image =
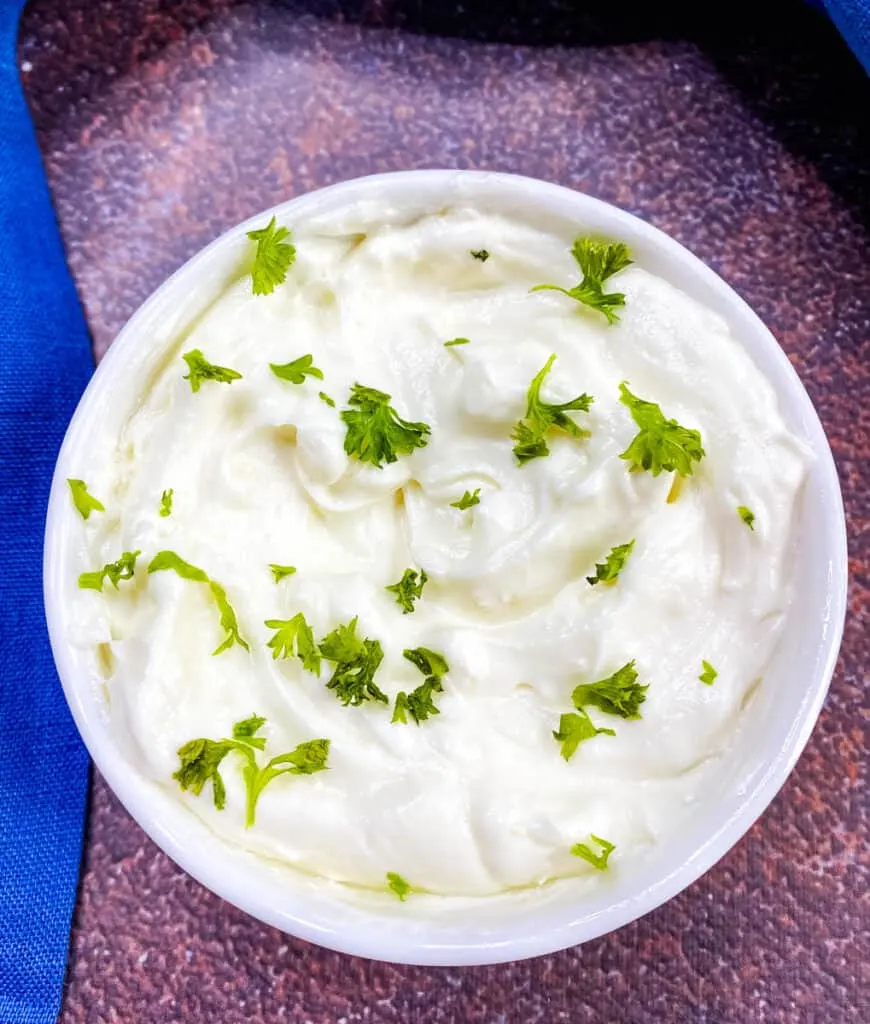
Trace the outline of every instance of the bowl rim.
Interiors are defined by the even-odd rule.
[[[235,225],[196,253],[150,294],[123,326],[91,380],[71,420],[57,459],[47,511],[43,571],[44,598],[50,641],[60,680],[77,728],[97,768],[130,815],[163,852],[209,890],[265,923],[333,950],[396,963],[451,966],[501,963],[549,953],[597,938],[648,913],[696,881],[741,839],[780,790],[805,746],[818,717],[836,665],[843,632],[847,600],[847,547],[845,518],[836,466],[818,415],[791,362],[764,323],[723,279],[672,237],[638,217],[582,192],[533,178],[496,172],[441,170],[394,171],[347,180],[288,199]],[[347,927],[327,928],[304,908],[276,906],[268,877],[262,883],[229,869],[256,856],[241,857],[216,835],[203,854],[192,833],[207,827],[176,800],[178,810],[198,825],[186,830],[153,794],[159,787],[137,777],[101,727],[105,717],[85,695],[91,687],[64,636],[64,613],[57,583],[64,545],[61,515],[66,503],[66,466],[96,407],[99,390],[132,348],[138,332],[172,288],[268,217],[292,217],[296,208],[344,193],[351,199],[387,189],[418,188],[434,193],[448,187],[461,188],[465,182],[514,189],[528,198],[574,207],[579,222],[584,214],[626,232],[683,265],[701,290],[713,294],[739,318],[746,333],[738,339],[756,360],[758,350],[776,367],[778,392],[789,388],[812,450],[827,509],[826,551],[828,560],[827,623],[821,645],[823,657],[809,697],[798,707],[786,742],[767,763],[762,777],[755,779],[740,807],[676,868],[662,875],[641,891],[591,912],[569,915],[559,924],[536,930],[531,912],[527,927],[500,936],[491,932],[468,941],[427,941],[420,923],[400,935],[377,927],[383,919],[374,914],[349,915]],[[215,858],[215,847],[227,855]]]

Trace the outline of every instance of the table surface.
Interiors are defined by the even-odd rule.
[[[805,381],[831,440],[844,490],[851,544],[850,614],[840,661],[822,717],[795,772],[763,818],[711,872],[664,907],[616,933],[579,948],[517,964],[471,969],[425,969],[373,963],[325,951],[263,926],[204,890],[154,847],[95,776],[62,1022],[165,1022],[488,1022],[668,1022],[865,1022],[870,1021],[870,863],[868,859],[867,717],[870,404],[870,248],[868,241],[870,89],[859,67],[823,16],[802,3],[696,5],[697,16],[675,16],[666,2],[594,16],[571,0],[466,0],[461,4],[400,0],[33,0],[24,17],[18,53],[67,248],[99,357],[140,302],[187,257],[229,226],[292,195],[364,173],[422,167],[489,168],[538,176],[583,190],[635,212],[684,242],[740,292],[769,324]]]

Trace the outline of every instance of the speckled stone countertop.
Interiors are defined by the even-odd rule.
[[[803,378],[819,410],[839,465],[849,521],[852,579],[843,654],[818,726],[792,777],[762,819],[726,858],[690,889],[645,919],[584,947],[518,964],[474,969],[420,969],[373,963],[327,952],[264,927],[202,889],[153,846],[95,776],[62,1022],[145,1024],[424,1022],[670,1024],[870,1021],[870,798],[867,787],[870,513],[870,252],[866,214],[870,203],[870,86],[857,64],[823,16],[799,2],[696,4],[696,17],[676,16],[668,3],[616,5],[611,15],[594,15],[578,0],[465,0],[461,5],[425,0],[34,0],[24,15],[19,56],[72,266],[100,356],[137,305],[182,261],[227,227],[274,202],[331,182],[375,171],[435,166],[499,169],[547,178],[615,202],[669,232],[719,271],[770,325]]]

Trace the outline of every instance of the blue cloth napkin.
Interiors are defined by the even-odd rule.
[[[20,87],[15,52],[18,19],[24,0],[0,0],[0,494],[2,498],[3,557],[0,572],[0,1023],[5,1024],[51,1024],[56,1020],[61,998],[80,863],[89,761],[72,721],[54,667],[44,619],[41,578],[44,519],[54,462],[67,424],[93,368],[87,329],[65,260],[32,126]]]
[[[866,71],[870,74],[870,0],[823,0],[824,7],[834,23],[860,61]]]

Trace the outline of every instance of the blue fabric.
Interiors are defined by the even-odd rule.
[[[80,305],[66,265],[32,125],[20,88],[15,52],[18,17],[24,0],[0,0],[0,495],[2,499],[3,566],[0,575],[0,1024],[51,1024],[56,1020],[61,998],[79,872],[89,761],[76,731],[55,672],[44,619],[41,577],[44,520],[54,461],[67,424],[93,367],[89,341]]]
[[[824,6],[836,26],[860,61],[866,71],[870,74],[870,0],[824,0]]]

